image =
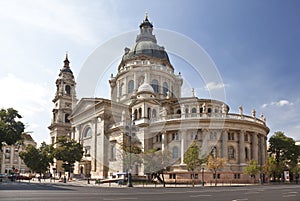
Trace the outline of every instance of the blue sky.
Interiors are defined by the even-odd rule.
[[[39,143],[43,141],[49,142],[49,132],[47,128],[51,121],[52,100],[55,92],[55,81],[62,66],[66,50],[68,50],[72,68],[76,78],[86,60],[93,51],[106,41],[127,31],[138,30],[138,26],[144,18],[146,9],[149,13],[149,18],[155,28],[165,29],[177,32],[190,38],[200,45],[210,56],[214,62],[225,84],[226,100],[232,112],[237,112],[239,105],[243,106],[245,114],[251,115],[251,111],[254,107],[259,115],[262,111],[267,119],[267,124],[271,130],[269,136],[279,130],[284,131],[287,135],[300,140],[300,86],[299,82],[300,74],[300,2],[296,0],[281,1],[275,0],[253,0],[249,1],[229,0],[189,1],[168,0],[162,1],[99,1],[69,0],[33,1],[29,0],[19,1],[14,0],[10,1],[0,0],[0,89],[1,93],[0,107],[14,107],[24,116],[23,120],[27,126],[27,131],[33,131],[32,137]],[[196,95],[201,98],[207,98],[209,94],[205,90],[205,83],[195,80],[192,76],[183,74],[190,86],[196,88]],[[174,64],[175,69],[182,69],[186,64],[175,59]],[[157,38],[160,45],[165,43]],[[113,72],[118,67],[111,66]],[[117,50],[122,54],[123,50]],[[108,91],[106,97],[109,97]]]

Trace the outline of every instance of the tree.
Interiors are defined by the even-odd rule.
[[[199,146],[195,141],[188,149],[185,153],[184,156],[184,162],[187,166],[187,170],[192,171],[193,184],[192,182],[193,188],[194,186],[195,172],[193,172],[205,162],[205,159],[201,159],[199,158],[200,152],[200,148]]]
[[[223,169],[223,168],[225,165],[225,159],[216,157],[217,158],[215,158],[211,156],[209,156],[208,159],[207,166],[209,170],[213,171],[215,180],[215,187],[217,184],[217,171]]]
[[[300,151],[299,146],[296,145],[294,139],[286,136],[283,132],[279,131],[274,133],[274,135],[270,137],[269,141],[270,145],[269,150],[270,154],[275,157],[277,171],[274,174],[275,180],[277,177],[281,177],[282,170],[286,168],[292,171],[297,165],[298,163],[298,158],[300,154]],[[279,169],[281,172],[278,171]]]
[[[8,145],[12,145],[16,143],[17,141],[21,139],[21,135],[24,131],[25,125],[20,121],[17,120],[23,117],[18,113],[18,111],[12,108],[7,108],[9,109],[1,109],[0,112],[0,150],[2,150],[2,144],[5,143]]]
[[[80,161],[82,159],[83,155],[83,146],[79,143],[72,139],[73,140],[71,140],[66,137],[58,137],[57,140],[56,144],[57,146],[58,147],[54,148],[53,155],[55,159],[63,161],[63,167],[66,172],[68,172],[68,178],[70,178],[70,175],[73,170],[73,166],[76,161]]]
[[[249,165],[245,167],[244,172],[244,173],[249,175],[252,177],[250,178],[255,178],[255,175],[259,173],[260,169],[258,165],[258,162],[255,160],[250,160]]]
[[[149,149],[144,155],[144,172],[149,175],[151,175],[151,179],[155,178],[159,180],[164,186],[165,187],[164,171],[172,164],[171,154],[169,151],[165,150],[163,151],[159,149],[153,148],[155,149]],[[162,179],[161,180],[160,175],[162,175]]]
[[[274,157],[269,156],[267,159],[266,163],[265,164],[262,169],[263,169],[263,173],[268,177],[266,178],[271,178],[272,176],[273,175],[277,175],[273,173],[275,173],[277,171],[276,166],[276,162]]]
[[[34,146],[30,144],[25,148],[25,151],[20,152],[19,155],[22,160],[23,160],[27,167],[31,169],[32,172],[38,173],[41,175],[45,173],[49,170],[50,164],[53,163],[53,156],[52,151],[53,153],[53,147],[43,142],[39,148],[37,148]]]

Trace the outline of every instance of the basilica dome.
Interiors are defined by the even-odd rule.
[[[129,60],[135,59],[140,56],[144,56],[157,59],[164,60],[169,63],[169,59],[168,55],[163,46],[159,46],[157,43],[155,35],[152,34],[153,28],[153,24],[149,21],[147,15],[145,19],[141,24],[140,27],[140,34],[137,36],[136,40],[136,44],[131,48],[125,48],[125,53],[123,56],[121,64]]]

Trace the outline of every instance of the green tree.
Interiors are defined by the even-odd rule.
[[[270,156],[267,159],[267,160],[265,164],[262,169],[263,169],[263,172],[267,177],[268,178],[270,179],[274,173],[275,172],[277,171],[276,166],[277,166],[276,163],[275,158]]]
[[[41,175],[45,173],[49,170],[50,164],[53,163],[53,156],[52,154],[53,150],[52,146],[48,145],[47,145],[44,141],[38,149],[34,146],[30,144],[25,148],[25,150],[19,153],[20,158],[23,160],[27,167],[31,169],[31,171],[32,171]]]
[[[17,121],[23,117],[18,113],[18,111],[12,108],[7,108],[9,109],[1,109],[0,112],[0,150],[2,150],[2,144],[5,143],[8,145],[12,145],[14,144],[21,139],[21,135],[24,131],[24,125],[21,121]]]
[[[194,188],[194,186],[195,180],[194,182],[195,176],[195,170],[201,166],[206,160],[205,158],[200,159],[199,157],[200,153],[200,148],[199,146],[195,141],[188,149],[185,153],[184,156],[184,162],[187,166],[187,169],[190,171],[192,171],[192,184]]]
[[[244,173],[250,175],[252,179],[253,177],[255,180],[255,176],[259,173],[260,169],[259,165],[258,167],[258,162],[255,160],[250,160],[249,164],[244,169]]]
[[[225,162],[226,162],[224,158],[219,158],[217,157],[215,158],[211,156],[209,156],[208,159],[207,166],[209,170],[213,171],[215,180],[215,186],[217,186],[217,171],[218,171],[224,168],[225,164]]]
[[[59,137],[58,139],[57,137],[56,148],[54,148],[53,153],[54,158],[58,160],[63,161],[63,167],[66,172],[68,172],[68,178],[70,178],[70,175],[73,170],[74,163],[81,160],[83,156],[83,146],[79,143],[74,140],[71,140],[66,137]]]
[[[274,172],[274,178],[281,177],[281,172],[282,174],[283,169],[287,168],[291,170],[291,171],[297,166],[298,162],[298,158],[300,154],[300,151],[299,146],[296,145],[294,139],[286,136],[283,132],[279,131],[274,133],[274,135],[270,137],[269,141],[270,145],[269,149],[270,155],[275,157],[276,165],[276,172]]]

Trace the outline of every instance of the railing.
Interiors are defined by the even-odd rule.
[[[164,116],[156,117],[152,117],[149,121],[149,123],[153,123],[158,122],[169,120],[185,120],[200,119],[198,120],[204,119],[219,120],[223,120],[223,121],[232,119],[233,120],[241,120],[250,122],[254,122],[262,125],[266,125],[266,123],[265,121],[251,116],[236,114],[213,113],[190,113],[188,114],[175,114]],[[122,122],[118,122],[114,124],[113,123],[112,127],[117,127],[122,126],[125,124]]]
[[[163,116],[155,118],[153,118],[149,121],[154,122],[156,122],[168,120],[190,119],[220,119],[224,120],[229,119],[243,120],[247,121],[254,122],[258,123],[262,125],[265,125],[265,121],[262,120],[257,118],[245,115],[233,114],[215,113],[190,113],[188,114],[178,114],[168,115],[164,117]]]

